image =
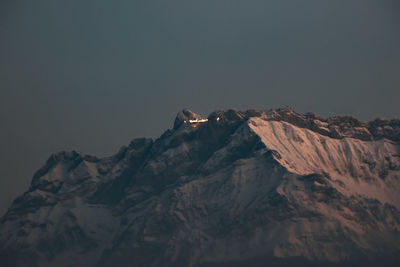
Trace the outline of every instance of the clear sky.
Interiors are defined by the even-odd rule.
[[[350,114],[365,120],[380,117],[400,117],[400,0],[183,0],[125,0],[121,1],[97,0],[1,0],[0,8],[0,213],[4,212],[10,201],[27,189],[34,171],[41,167],[51,153],[62,150],[75,150],[100,156],[115,153],[119,147],[138,137],[157,137],[172,124],[176,113],[184,107],[206,116],[215,109],[235,108],[239,109],[280,107],[288,105],[300,112],[312,111],[324,116],[335,114]]]

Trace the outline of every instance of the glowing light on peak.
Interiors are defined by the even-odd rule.
[[[192,119],[194,120],[190,120],[186,121],[185,119],[184,123],[192,123],[190,124],[197,123],[203,123],[208,122],[208,119]]]
[[[189,123],[203,123],[208,121],[208,119],[196,119],[192,120],[189,120]]]

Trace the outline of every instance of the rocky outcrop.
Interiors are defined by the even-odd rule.
[[[190,120],[202,119],[201,118],[201,116],[195,113],[188,109],[184,109],[178,113],[175,119],[173,129],[177,129],[184,123]]]

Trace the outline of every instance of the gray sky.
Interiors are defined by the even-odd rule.
[[[363,119],[400,117],[400,2],[396,0],[275,0],[181,0],[108,1],[104,0],[37,0],[2,0],[0,6],[0,213],[4,212],[10,201],[27,189],[34,171],[41,167],[51,153],[62,150],[75,150],[100,156],[115,153],[119,147],[138,137],[157,137],[172,125],[176,112],[186,107],[206,116],[215,109],[234,108],[238,109],[282,107],[288,105],[301,112],[312,111],[324,116],[335,114],[350,114]]]

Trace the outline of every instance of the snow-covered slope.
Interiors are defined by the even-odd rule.
[[[310,113],[303,115],[286,108],[277,110],[215,111],[206,119],[188,110],[178,113],[172,130],[167,130],[158,140],[136,139],[114,156],[102,159],[73,152],[62,152],[51,156],[45,166],[34,175],[31,186],[25,194],[15,200],[0,223],[0,266],[298,266],[376,266],[399,266],[400,260],[400,121],[378,119],[371,122],[362,122],[350,117],[335,117],[324,119]]]
[[[251,118],[248,123],[252,130],[261,138],[267,149],[276,151],[275,159],[289,171],[300,175],[319,174],[328,174],[334,183],[338,184],[337,189],[346,195],[357,194],[376,199],[383,203],[387,203],[395,206],[400,210],[400,145],[396,142],[385,139],[377,141],[364,141],[353,138],[334,139],[314,132],[308,129],[300,128],[286,122],[266,121],[259,118]]]

